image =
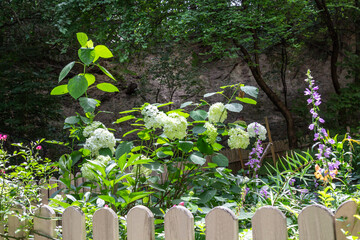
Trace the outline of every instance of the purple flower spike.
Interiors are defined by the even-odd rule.
[[[310,124],[309,126],[309,130],[313,130],[315,126],[314,124]]]

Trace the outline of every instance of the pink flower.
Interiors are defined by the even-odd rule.
[[[36,148],[36,150],[41,150],[42,148],[41,144],[40,146],[39,144]]]
[[[103,206],[106,207],[108,207],[108,205]]]
[[[185,203],[184,202],[180,202],[179,205],[184,206],[185,206]]]
[[[0,134],[0,140],[5,141],[6,141],[8,136],[6,135],[4,135]]]

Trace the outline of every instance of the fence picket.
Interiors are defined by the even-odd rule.
[[[194,227],[194,220],[193,216],[189,210],[184,207],[180,206],[175,206],[170,209],[165,215],[165,219],[164,223],[165,229],[165,239],[168,240],[194,240],[195,238]]]
[[[56,183],[56,186],[58,185],[57,180],[55,177],[51,177],[49,181],[49,183],[52,187],[50,190],[49,189],[49,193],[48,198],[49,198],[57,191],[57,187],[54,187],[53,187]]]
[[[5,230],[4,232],[6,223],[3,216],[4,215],[0,215],[1,219],[0,217],[0,234],[3,234],[5,233]],[[4,238],[0,235],[0,240],[4,240]]]
[[[85,217],[84,213],[77,207],[72,206],[67,208],[66,208],[64,212],[63,213],[62,220],[63,240],[85,240],[86,238],[86,234]]]
[[[357,204],[353,201],[347,201],[340,205],[335,214],[335,219],[336,239],[339,240],[347,240],[346,236],[342,231],[342,230],[347,231],[351,234],[354,227],[354,225],[355,219],[354,214],[356,214],[357,208]]]
[[[205,218],[206,228],[206,240],[238,240],[238,220],[234,213],[229,209],[225,207],[216,207],[207,214]]]
[[[54,219],[50,219],[55,217],[55,211],[50,207],[46,205],[42,206],[36,210],[34,220],[34,228],[35,232],[34,237],[35,240],[48,240],[49,238],[44,236],[48,236],[54,238],[55,236],[56,220]],[[40,233],[41,234],[36,234],[36,233]]]
[[[18,206],[15,208],[10,209],[15,212],[8,217],[8,230],[9,236],[17,238],[20,238],[25,237],[25,233],[23,230],[17,231],[19,229],[26,225],[26,221],[20,221],[20,220],[17,215],[17,211],[20,215],[21,214],[25,212],[25,207],[19,206]]]
[[[334,215],[326,208],[320,205],[312,205],[307,207],[302,210],[298,217],[299,233],[299,240],[335,240],[335,224]]]
[[[128,240],[153,240],[155,239],[154,220],[154,216],[152,212],[147,208],[143,206],[139,205],[134,207],[128,212],[127,217],[127,232]]]
[[[118,240],[119,238],[119,228],[118,217],[116,213],[111,209],[106,207],[98,210],[94,213],[93,218],[93,239],[96,240]]]
[[[81,172],[77,172],[79,173],[76,173],[75,178],[76,176],[76,187],[79,187],[84,181],[82,177],[81,176]],[[83,193],[84,191],[83,187],[82,189],[79,190],[80,193]]]
[[[258,209],[252,218],[252,232],[254,240],[287,240],[288,238],[287,231],[286,218],[282,212],[276,208],[270,206],[266,206]]]

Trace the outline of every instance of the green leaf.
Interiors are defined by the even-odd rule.
[[[99,150],[99,154],[104,156],[108,156],[112,157],[112,151],[108,148],[102,148]]]
[[[199,165],[203,165],[206,161],[206,160],[200,152],[194,152],[194,153],[190,155],[189,159],[194,163]]]
[[[225,108],[228,110],[232,112],[241,112],[243,108],[243,107],[241,104],[237,103],[229,103],[231,104],[227,104],[226,103]]]
[[[95,109],[98,104],[98,101],[94,99],[85,97],[81,97],[80,99],[79,97],[79,101],[80,105],[83,109],[85,113],[90,112],[94,112]]]
[[[62,95],[68,93],[68,88],[67,90],[68,85],[67,84],[65,85],[61,85],[56,87],[51,91],[50,95]]]
[[[257,104],[257,101],[249,98],[242,98],[236,97],[236,99],[242,102],[255,105]]]
[[[142,140],[150,140],[151,136],[150,138],[149,130],[144,130],[142,131],[138,133],[137,132],[138,137]]]
[[[77,39],[81,46],[81,47],[85,47],[87,43],[88,39],[88,37],[85,33],[81,32],[79,32],[75,35],[77,35]]]
[[[69,80],[68,87],[67,86],[70,95],[74,98],[77,99],[85,93],[88,87],[88,83],[86,79],[83,75],[78,75],[73,78]]]
[[[98,45],[95,47],[95,51],[96,55],[102,58],[109,58],[113,57],[113,54],[111,52],[106,46],[102,45]]]
[[[199,138],[196,144],[196,145],[200,151],[200,152],[204,154],[209,155],[213,154],[214,151],[213,150],[212,146],[204,140],[204,137],[200,137],[202,138]]]
[[[76,116],[69,116],[71,117],[68,117],[65,119],[65,123],[70,124],[75,124],[79,122],[81,120]]]
[[[205,126],[204,128],[203,125],[196,125],[198,126],[194,126],[192,130],[194,134],[200,134],[205,132],[206,130]]]
[[[187,153],[191,151],[193,147],[193,142],[189,141],[179,141],[179,149],[184,152]]]
[[[251,96],[255,98],[257,98],[259,90],[258,88],[251,86],[242,86],[240,87],[242,91]]]
[[[184,108],[192,104],[194,102],[191,101],[187,101],[189,102],[182,103],[180,107],[180,108]]]
[[[85,75],[84,75],[88,83],[88,86],[92,85],[95,81],[95,76],[91,74],[86,73]]]
[[[107,202],[114,205],[116,202],[114,197],[106,195],[100,195],[99,198],[105,201],[106,202]]]
[[[206,119],[207,117],[207,112],[203,110],[197,110],[195,111],[191,111],[190,114],[191,118],[195,120],[196,121],[202,121]]]
[[[118,159],[123,155],[131,152],[132,147],[133,149],[133,144],[132,142],[124,141],[120,143],[116,149],[115,154],[115,158]]]
[[[131,130],[127,132],[124,134],[123,135],[124,138],[126,136],[137,131],[142,130],[140,129],[134,129],[132,130]]]
[[[207,93],[203,96],[204,98],[212,96],[216,94],[217,94],[217,92],[213,92],[211,93]]]
[[[119,112],[119,114],[125,114],[128,113],[137,112],[140,110],[133,109],[131,110],[130,110]]]
[[[204,192],[199,196],[200,200],[199,203],[206,203],[210,201],[216,194],[217,191],[215,190],[208,190]]]
[[[79,151],[75,151],[70,154],[72,161],[72,166],[73,166],[81,159],[82,155],[83,154]]]
[[[64,67],[61,72],[60,72],[58,81],[59,83],[66,77],[73,67],[75,65],[75,61],[74,61],[72,62],[71,62]]]
[[[125,116],[120,118],[115,121],[115,123],[119,123],[127,121],[133,119],[137,118],[136,117],[132,115],[127,115],[129,116]]]
[[[119,89],[115,86],[113,84],[107,83],[100,83],[99,85],[98,83],[96,87],[100,90],[104,91],[105,92],[119,92]]]
[[[95,57],[95,53],[94,49],[86,48],[80,48],[78,51],[78,55],[80,59],[85,65],[89,65],[94,61]]]
[[[153,193],[154,192],[132,192],[131,194],[130,192],[129,201],[128,203],[130,203],[137,200],[145,197]]]
[[[216,155],[212,157],[212,161],[218,165],[220,167],[228,167],[229,163],[229,161],[227,157],[220,153],[216,153]]]
[[[103,67],[98,64],[97,65],[103,73],[107,75],[107,76],[115,81],[117,81],[115,79],[109,71]]]

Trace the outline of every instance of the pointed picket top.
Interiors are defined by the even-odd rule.
[[[238,220],[234,213],[228,208],[224,207],[215,207],[207,214],[205,218],[206,230],[206,240],[238,240],[239,236],[238,235]]]
[[[278,209],[274,207],[270,206],[264,206],[257,210],[252,218],[252,228],[253,240],[288,240],[287,227],[286,218],[284,214]]]
[[[170,209],[165,215],[165,219],[164,223],[165,227],[165,239],[168,240],[195,240],[194,224],[194,220],[193,216],[189,210],[182,206],[175,206]]]
[[[98,210],[94,213],[93,218],[93,240],[118,240],[119,238],[119,227],[118,218],[117,214],[111,209],[106,207]]]
[[[320,205],[312,205],[307,207],[302,210],[298,217],[299,233],[299,240],[336,240],[335,231],[335,221],[334,216],[327,208]]]
[[[37,240],[48,240],[49,238],[45,236],[48,236],[54,238],[56,235],[55,231],[56,225],[56,220],[53,218],[57,215],[55,215],[55,211],[50,207],[47,205],[43,205],[35,211],[34,222],[34,239]]]
[[[9,215],[8,220],[8,230],[9,236],[17,238],[25,237],[25,233],[23,230],[17,231],[17,230],[26,225],[26,222],[20,220],[17,215],[21,214],[25,212],[25,207],[23,206],[17,206],[13,208],[10,210],[15,212],[13,214]]]
[[[71,207],[66,208],[62,216],[62,222],[63,240],[85,240],[86,238],[85,214],[82,212],[80,208],[73,206],[69,206]]]
[[[155,239],[154,220],[154,216],[153,214],[147,207],[139,205],[134,207],[128,212],[127,217],[127,232],[128,240],[153,240]]]

